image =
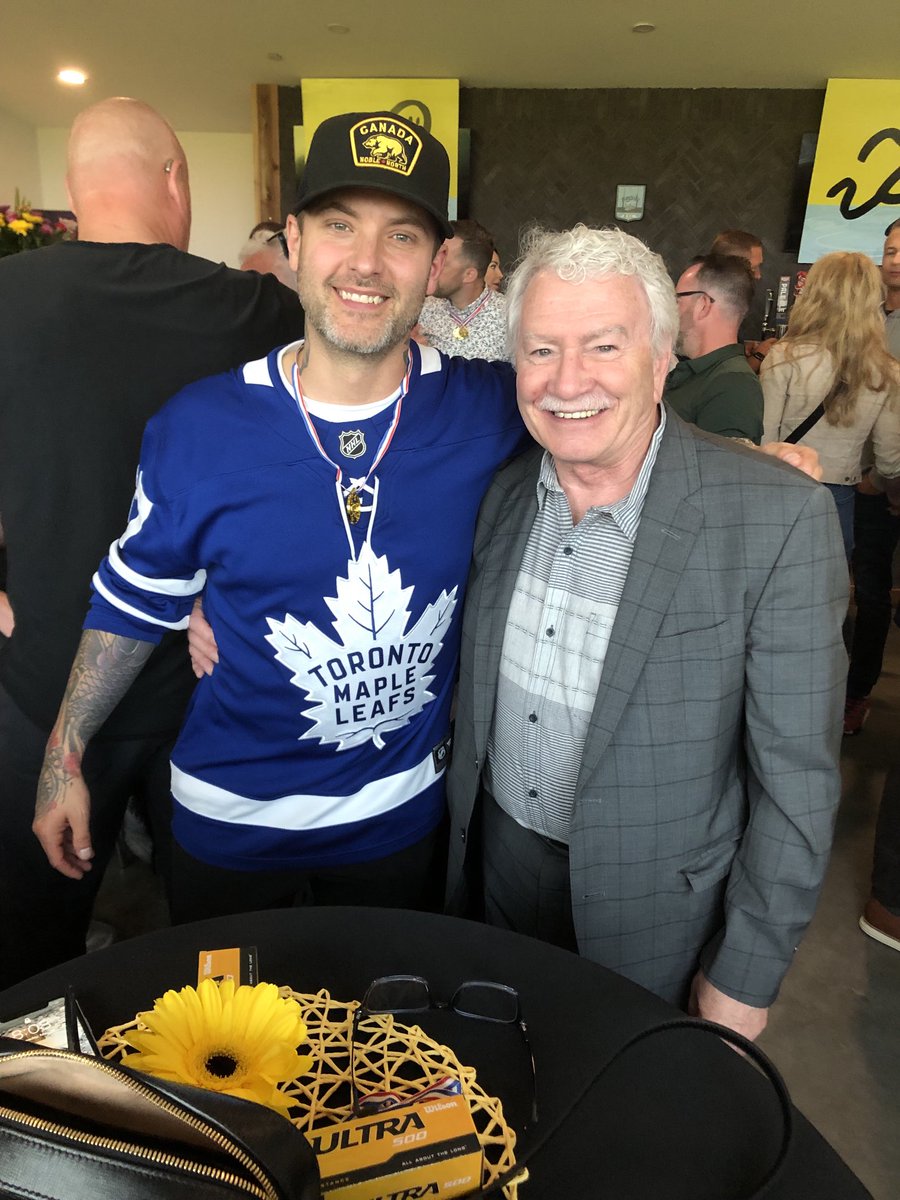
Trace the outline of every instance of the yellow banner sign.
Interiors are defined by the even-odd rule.
[[[900,80],[836,80],[828,83],[798,260],[807,264],[834,250],[858,250],[880,261],[885,227],[900,216]]]

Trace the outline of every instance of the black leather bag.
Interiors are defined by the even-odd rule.
[[[308,1141],[287,1119],[263,1106],[226,1095],[157,1080],[102,1059],[0,1037],[0,1197],[33,1200],[219,1200],[240,1195],[266,1200],[319,1200],[319,1169]]]

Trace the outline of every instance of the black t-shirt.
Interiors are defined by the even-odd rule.
[[[164,245],[73,242],[0,259],[0,505],[8,552],[7,586],[16,621],[13,637],[0,651],[0,680],[18,706],[34,721],[49,730],[55,720],[81,633],[94,571],[127,522],[144,424],[169,397],[189,382],[239,365],[301,335],[302,315],[297,297],[272,277],[236,271]],[[183,633],[167,635],[101,732],[111,736],[145,736],[177,729],[193,685]]]

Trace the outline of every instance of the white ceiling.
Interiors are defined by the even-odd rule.
[[[80,107],[113,94],[136,95],[162,110],[178,130],[249,132],[251,125],[250,87],[255,83],[295,84],[303,77],[356,76],[455,77],[466,87],[714,87],[821,88],[829,77],[896,78],[900,73],[900,4],[893,0],[685,0],[497,0],[261,0],[58,0],[6,10],[0,42],[0,108],[35,126],[66,126]],[[91,76],[87,87],[69,90],[53,82],[57,70],[79,65]],[[636,22],[654,22],[656,32],[637,35],[630,30]],[[330,22],[350,27],[346,35],[328,32]]]

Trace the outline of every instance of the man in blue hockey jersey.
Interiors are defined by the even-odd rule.
[[[95,576],[91,610],[45,760],[33,826],[53,866],[76,880],[91,867],[90,800],[79,771],[84,747],[166,630],[184,627],[199,592],[218,641],[222,661],[197,689],[172,759],[174,850],[170,898],[175,921],[296,902],[422,905],[442,876],[443,777],[463,596],[478,505],[497,466],[525,445],[510,369],[443,357],[407,339],[442,264],[449,176],[446,151],[427,131],[387,112],[335,116],[317,129],[287,237],[307,322],[307,340],[184,389],[147,425],[130,520]]]
[[[462,604],[478,507],[497,466],[530,443],[517,414],[511,368],[441,355],[409,341],[409,333],[441,267],[449,177],[447,154],[430,133],[387,112],[333,117],[316,130],[287,238],[307,321],[307,340],[183,389],[147,426],[130,520],[95,576],[91,610],[46,756],[33,827],[53,867],[76,880],[91,868],[90,799],[80,772],[84,746],[135,677],[163,631],[186,626],[194,598],[201,593],[221,654],[217,668],[197,689],[172,757],[173,853],[170,899],[174,921],[304,902],[417,906],[439,897],[444,865],[440,841],[450,708],[459,647]]]

